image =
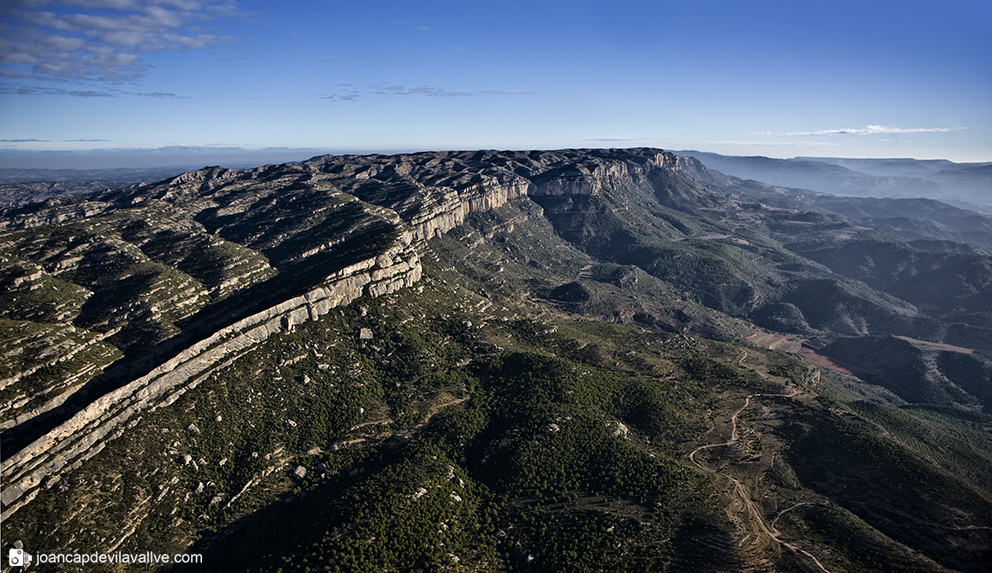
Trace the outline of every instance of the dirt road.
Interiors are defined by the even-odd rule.
[[[752,398],[759,397],[763,394],[753,394],[746,397],[744,405],[735,412],[731,418],[731,438],[726,442],[701,446],[692,451],[688,456],[690,461],[705,472],[726,478],[734,484],[734,492],[768,538],[796,553],[801,553],[810,559],[825,573],[831,573],[817,558],[802,548],[781,539],[781,534],[774,526],[775,521],[783,514],[803,504],[798,504],[780,512],[778,517],[769,524],[766,524],[765,520],[742,483],[732,476],[718,472],[705,466],[693,458],[700,450],[734,445],[737,441],[737,421],[739,414],[749,407]],[[799,389],[794,389],[790,394],[769,394],[763,395],[770,397],[790,397],[799,394]]]

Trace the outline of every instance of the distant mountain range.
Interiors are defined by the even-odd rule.
[[[846,196],[901,198],[930,198],[968,209],[992,213],[992,163],[956,163],[945,160],[823,158],[813,157],[798,157],[790,159],[779,159],[756,156],[749,157],[729,156],[697,151],[680,151],[675,154],[696,158],[707,167],[728,175],[778,186],[805,189]]]
[[[356,152],[352,149],[345,150],[322,148],[299,148],[273,147],[250,149],[238,146],[197,146],[176,145],[157,148],[115,148],[80,150],[52,150],[42,151],[11,149],[0,149],[0,170],[61,170],[118,169],[125,165],[127,169],[185,168],[180,173],[207,165],[221,164],[228,167],[252,167],[264,164],[301,161],[320,154]]]

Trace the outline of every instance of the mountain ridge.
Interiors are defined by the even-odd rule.
[[[574,570],[580,554],[606,568],[805,570],[812,565],[876,571],[866,557],[921,570],[980,570],[992,517],[992,494],[978,476],[992,465],[987,387],[992,308],[988,255],[978,249],[935,252],[832,213],[807,210],[792,194],[711,172],[694,159],[648,149],[436,152],[389,156],[331,156],[240,171],[211,167],[150,184],[0,211],[5,296],[0,309],[4,334],[19,351],[6,357],[2,410],[4,538],[23,537],[30,546],[72,549],[83,543],[207,552],[216,568],[226,552],[232,569],[305,568],[294,556],[348,568]],[[921,353],[928,393],[902,392],[899,369],[888,363],[867,367],[879,380],[858,379],[805,364],[798,357],[752,345],[748,340],[763,331],[846,364],[864,363],[859,342],[904,345],[896,336],[978,350],[970,359]],[[868,458],[907,493],[886,493],[861,470],[850,475],[877,500],[846,493],[844,478],[811,457],[819,443],[840,468]],[[962,268],[974,269],[943,304],[928,306],[930,277],[913,284],[910,263],[949,280]],[[920,517],[896,523],[884,516],[919,503]],[[861,554],[841,541],[852,530],[867,532]],[[884,254],[892,268],[870,273],[867,260]],[[103,509],[71,513],[83,499],[99,499]],[[947,527],[930,540],[920,533],[928,520]],[[853,458],[840,447],[846,435],[861,440]],[[122,519],[125,527],[106,528],[102,511]],[[581,533],[588,519],[602,524],[601,533]]]

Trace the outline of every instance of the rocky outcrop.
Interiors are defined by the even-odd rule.
[[[120,435],[126,428],[126,423],[143,410],[169,405],[185,392],[199,384],[209,373],[230,363],[232,359],[271,336],[309,320],[315,320],[335,307],[347,304],[362,295],[380,296],[414,284],[420,279],[421,269],[418,256],[412,246],[413,232],[406,231],[400,233],[394,246],[377,256],[341,269],[328,277],[322,286],[244,319],[191,346],[148,374],[98,399],[72,418],[2,463],[0,467],[4,488],[0,497],[3,507],[2,518],[6,518],[33,498],[46,478],[76,467],[102,450],[108,441]]]
[[[4,217],[0,217],[0,230],[24,229],[57,224],[72,220],[100,215],[111,209],[112,205],[106,202],[89,200],[79,201],[73,201],[69,199],[51,199],[44,204],[44,208],[12,208],[4,210]]]
[[[442,234],[463,223],[467,215],[474,212],[485,212],[502,206],[511,200],[528,195],[533,186],[530,182],[522,178],[507,182],[501,181],[493,177],[486,177],[481,181],[461,190],[449,188],[432,188],[426,190],[425,204],[409,221],[415,230],[417,239],[425,242],[438,235]]]
[[[555,196],[596,195],[605,187],[613,187],[633,181],[647,181],[652,171],[677,171],[681,169],[676,156],[654,149],[637,150],[570,150],[539,152],[440,152],[392,156],[338,157],[331,156],[312,159],[303,165],[311,172],[311,183],[321,181],[350,193],[365,201],[385,206],[396,211],[414,229],[418,240],[426,241],[463,223],[467,214],[497,209],[509,201],[530,196]]]
[[[9,324],[9,334],[15,335],[5,341],[5,347],[11,349],[0,361],[0,371],[14,374],[0,381],[0,391],[10,386],[15,388],[14,394],[0,405],[0,431],[32,419],[60,406],[70,394],[80,388],[92,377],[102,372],[105,367],[121,357],[121,353],[114,347],[104,342],[101,335],[66,325],[39,325],[27,322]]]
[[[61,201],[4,213],[0,229],[57,229],[68,223],[83,229],[96,216],[104,226],[122,209],[135,210],[124,223],[116,220],[110,243],[142,265],[176,266],[186,270],[177,276],[196,286],[197,305],[207,305],[259,281],[278,280],[283,272],[295,273],[282,281],[283,288],[296,277],[306,277],[307,290],[244,317],[227,308],[219,314],[233,317],[229,324],[198,340],[133,380],[99,397],[53,429],[3,460],[0,470],[4,486],[0,498],[4,519],[32,500],[44,483],[88,460],[139,420],[141,412],[170,405],[180,396],[269,337],[321,316],[362,296],[378,297],[417,283],[421,275],[419,255],[431,239],[462,224],[469,214],[487,212],[528,196],[598,195],[605,187],[648,181],[654,174],[678,169],[674,155],[648,150],[581,150],[549,152],[441,152],[397,156],[323,157],[301,164],[262,167],[247,171],[207,168],[152,185],[102,193],[82,201]],[[162,297],[149,310],[152,316],[167,315],[170,322],[191,314],[189,309],[177,313],[173,307],[183,297],[177,292]],[[67,251],[52,259],[50,272],[75,270],[84,258]],[[93,257],[87,288],[105,284],[99,261]],[[118,310],[112,311],[130,321],[139,315]],[[103,231],[93,233],[93,242],[108,240]],[[79,247],[93,251],[92,241]]]

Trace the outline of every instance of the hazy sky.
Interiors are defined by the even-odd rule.
[[[992,161],[992,2],[987,0],[930,2],[816,1],[513,1],[492,2],[191,0],[1,0],[0,5],[0,151],[162,148],[174,146],[315,148],[334,152],[654,146],[669,149],[696,149],[734,155],[946,158],[956,161]]]

